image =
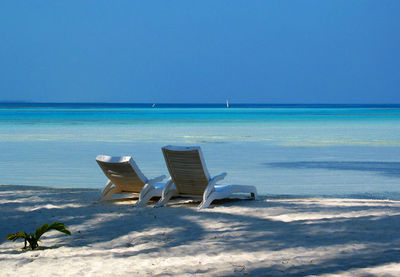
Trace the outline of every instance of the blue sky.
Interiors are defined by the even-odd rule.
[[[400,0],[354,1],[349,0],[325,1],[206,1],[0,1],[0,100],[48,102],[211,103],[219,103],[229,99],[231,103],[400,103]]]

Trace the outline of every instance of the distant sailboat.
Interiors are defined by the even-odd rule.
[[[227,99],[226,102],[226,108],[229,108],[229,103]]]
[[[156,105],[157,104],[152,104],[152,108],[154,108]]]

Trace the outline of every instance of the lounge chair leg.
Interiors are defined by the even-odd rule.
[[[212,201],[216,199],[214,193],[212,193],[206,198],[208,199],[203,199],[203,200],[198,207],[198,209],[205,209],[209,207],[212,202]]]
[[[106,185],[102,193],[102,197],[103,196],[109,192],[113,183],[109,180],[106,184]]]
[[[143,197],[145,197],[146,194],[153,190],[154,190],[154,186],[151,184],[147,183],[142,189],[140,192],[139,197],[139,201],[141,201]]]
[[[114,188],[109,189],[102,198],[101,201],[105,201],[110,199],[113,194],[119,193],[119,191],[116,187],[112,187]]]
[[[156,208],[164,206],[175,194],[177,192],[174,190],[170,190],[172,191],[167,192],[167,194],[160,199],[154,206]]]
[[[155,196],[154,192],[155,190],[154,186],[149,184],[145,184],[147,185],[144,187],[139,195],[139,199],[138,200],[134,205],[134,207],[141,207],[145,206],[148,201],[154,196]]]
[[[149,200],[153,197],[151,194],[148,194],[146,195],[142,198],[137,201],[133,206],[138,208],[140,207],[144,207]]]

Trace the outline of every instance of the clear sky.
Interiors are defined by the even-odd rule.
[[[276,0],[246,1],[223,0],[179,1],[84,1],[5,1],[0,1],[0,100],[45,102],[192,103],[219,103],[228,99],[232,103],[400,103],[400,0],[377,0],[293,1]]]

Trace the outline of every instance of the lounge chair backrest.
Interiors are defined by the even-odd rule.
[[[209,182],[210,178],[200,147],[188,147],[168,146],[161,148],[171,177],[179,193],[189,195],[202,195]]]
[[[148,180],[140,170],[134,161],[130,156],[115,157],[100,155],[95,158],[97,162],[109,180],[117,186],[123,191],[130,192],[140,192],[143,187],[147,182]]]

